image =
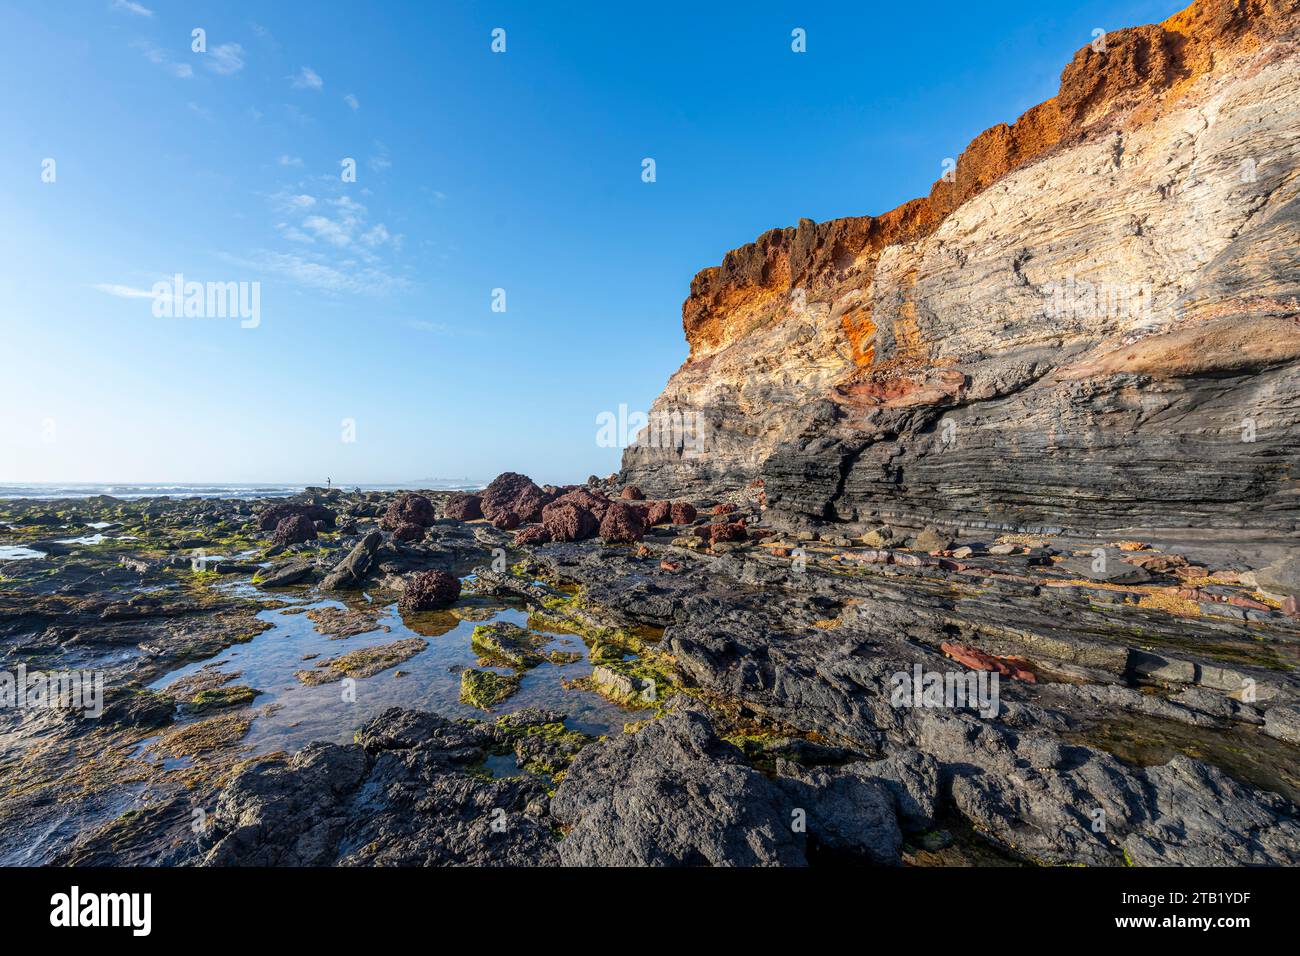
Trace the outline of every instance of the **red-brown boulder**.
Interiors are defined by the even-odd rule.
[[[272,535],[272,541],[273,545],[286,546],[316,539],[317,533],[313,521],[304,514],[296,514],[282,519],[277,524]]]
[[[599,528],[600,538],[609,543],[634,543],[641,540],[645,532],[644,520],[637,509],[623,502],[613,502],[606,511]]]
[[[598,519],[603,518],[604,514],[610,503],[610,499],[602,493],[580,488],[567,491],[543,508],[543,521],[550,510],[565,505],[572,505],[588,511]]]
[[[636,486],[629,485],[623,488],[620,495],[621,498],[627,500],[644,500],[646,495]]]
[[[450,497],[445,504],[443,509],[444,517],[461,521],[467,521],[479,519],[483,517],[481,506],[482,498],[477,495],[458,493]]]
[[[509,472],[500,475],[490,483],[481,496],[481,509],[484,516],[490,520],[505,512],[514,511],[522,522],[540,521],[543,507],[557,496],[543,490],[525,475]]]
[[[573,504],[551,504],[545,509],[542,524],[549,536],[549,540],[557,542],[577,541],[593,537],[600,527],[600,522],[590,511]]]
[[[299,515],[307,517],[311,521],[324,521],[329,527],[334,525],[337,513],[321,505],[309,505],[286,503],[282,503],[266,509],[258,515],[258,526],[261,531],[273,531],[283,519]]]
[[[425,528],[416,523],[403,521],[394,528],[392,533],[395,540],[403,542],[412,542],[420,540],[425,535]]]
[[[520,524],[519,516],[513,511],[499,513],[491,522],[494,528],[507,531],[517,529]]]
[[[665,500],[657,500],[649,503],[647,511],[646,522],[648,526],[667,524],[671,522],[671,503]]]
[[[401,525],[405,523],[415,524],[422,528],[427,528],[436,522],[436,514],[432,502],[425,496],[414,493],[406,493],[401,495],[390,504],[379,523],[382,528],[394,531]]]
[[[671,520],[674,525],[678,525],[689,524],[697,519],[697,512],[693,505],[687,502],[673,502],[671,505]]]
[[[399,609],[404,612],[417,612],[443,609],[454,603],[459,596],[461,588],[460,580],[448,572],[437,570],[414,573],[409,579],[399,601]]]
[[[536,545],[548,543],[551,539],[549,531],[543,525],[531,525],[516,532],[514,542],[516,546]]]

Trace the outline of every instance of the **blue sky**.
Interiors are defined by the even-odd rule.
[[[570,482],[617,469],[620,450],[597,446],[597,415],[647,407],[686,355],[679,311],[694,273],[773,226],[885,211],[924,192],[973,136],[1054,94],[1062,65],[1097,29],[1163,20],[1181,1],[884,4],[726,3],[579,4],[503,3],[174,3],[169,0],[11,0],[0,12],[0,224],[0,382],[0,482],[140,481],[388,483],[525,471],[540,481]],[[143,293],[176,272],[199,282],[260,282],[260,325],[251,329],[230,318],[157,318]],[[793,28],[807,30],[807,53],[790,51]],[[356,183],[342,183],[340,160],[356,159]],[[655,158],[657,182],[641,181],[642,158]],[[506,53],[491,52],[491,30],[505,29]],[[206,53],[191,51],[193,28],[206,31]],[[506,289],[506,312],[491,311],[494,288]],[[54,182],[42,182],[45,159],[54,159]]]

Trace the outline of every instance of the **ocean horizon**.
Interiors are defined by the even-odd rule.
[[[327,487],[323,484],[281,483],[105,483],[54,483],[0,484],[0,500],[56,500],[106,496],[127,500],[156,497],[253,499],[271,497],[290,497],[301,493],[309,487]],[[487,482],[467,479],[428,479],[398,484],[340,483],[330,487],[348,490],[377,491],[418,490],[459,491],[481,489]]]

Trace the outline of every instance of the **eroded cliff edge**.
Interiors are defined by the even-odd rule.
[[[1210,527],[1295,532],[1300,514],[1300,108],[1300,0],[1200,0],[1162,24],[1111,32],[1101,50],[1085,46],[1064,69],[1058,96],[976,138],[929,194],[887,213],[772,230],[695,276],[682,315],[691,353],[652,407],[652,420],[675,424],[625,452],[622,477],[657,495],[726,490],[761,477],[773,518],[812,516],[850,522],[928,520],[1012,528]]]

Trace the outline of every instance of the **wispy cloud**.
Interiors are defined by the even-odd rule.
[[[132,45],[141,50],[145,58],[156,65],[164,68],[173,75],[179,78],[187,79],[192,77],[193,71],[191,64],[173,61],[166,52],[147,41],[141,40]]]
[[[111,9],[143,17],[153,17],[153,11],[139,3],[132,0],[112,0]]]
[[[219,75],[231,75],[242,69],[244,65],[242,45],[236,43],[225,43],[214,48],[209,52],[207,62],[208,68]]]
[[[403,324],[408,328],[415,331],[438,335],[449,336],[478,338],[485,334],[481,329],[467,328],[458,328],[444,322],[438,322],[422,319],[408,319]]]
[[[374,144],[376,153],[368,158],[368,165],[374,172],[381,173],[392,167],[392,162],[388,149],[384,143],[377,141]]]
[[[359,111],[360,106],[358,98],[354,94],[348,93],[343,98],[344,101],[354,112]]]
[[[292,79],[292,86],[296,89],[304,89],[321,90],[324,84],[322,78],[313,70],[309,67],[303,66],[300,70]]]
[[[282,154],[278,160],[279,165],[287,167],[301,167],[303,164],[302,158],[290,156],[286,154]]]
[[[381,267],[370,265],[361,265],[351,260],[335,263],[318,254],[263,251],[254,254],[253,258],[239,261],[240,265],[283,277],[306,287],[326,292],[382,296],[407,288],[409,284],[406,279],[393,275]]]
[[[144,298],[154,298],[153,292],[135,288],[130,286],[119,284],[100,283],[93,286],[96,290],[116,297],[129,299]]]
[[[340,249],[350,248],[359,243],[363,248],[359,253],[367,257],[367,250],[375,250],[382,246],[392,244],[395,248],[400,245],[401,237],[392,235],[383,223],[367,224],[368,209],[346,195],[335,199],[327,200],[329,214],[315,213],[304,218],[301,223],[301,230],[304,234]]]

